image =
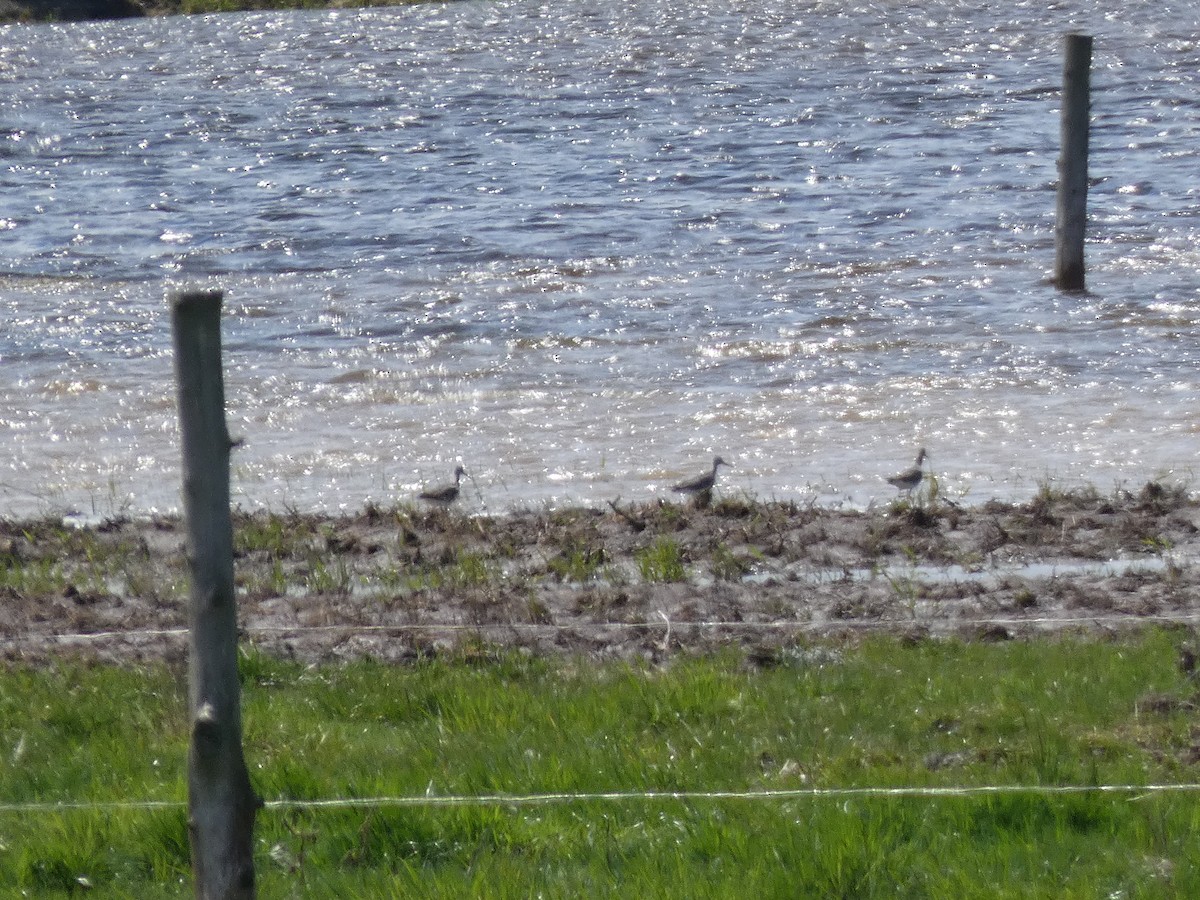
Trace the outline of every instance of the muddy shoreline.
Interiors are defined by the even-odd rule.
[[[1152,483],[1135,493],[1042,492],[1030,503],[960,507],[945,502],[899,503],[865,513],[720,497],[706,508],[666,503],[472,517],[451,510],[371,507],[346,518],[261,512],[235,514],[235,568],[244,644],[261,652],[315,662],[371,657],[395,663],[433,654],[488,654],[507,647],[534,653],[656,660],[738,646],[765,664],[823,640],[873,632],[1002,640],[1049,632],[1082,631],[1101,634],[1157,623],[1189,628],[1200,618],[1200,504],[1180,489]],[[179,519],[114,519],[87,528],[51,519],[0,522],[0,659],[38,665],[68,656],[123,664],[185,656],[188,582],[183,528]]]

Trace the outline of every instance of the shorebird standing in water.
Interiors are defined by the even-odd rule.
[[[722,465],[731,466],[719,456],[715,456],[711,471],[695,478],[678,483],[671,487],[674,491],[691,495],[695,498],[697,505],[706,506],[711,497],[711,492],[716,482],[718,467]]]
[[[448,484],[424,490],[419,494],[419,498],[433,504],[444,506],[449,506],[455,502],[459,496],[460,492],[459,484],[462,477],[467,474],[464,468],[460,465],[455,468],[455,479],[453,484]]]
[[[921,484],[925,474],[922,467],[927,455],[925,448],[921,448],[916,458],[915,465],[911,468],[897,475],[885,479],[900,491],[910,494]]]

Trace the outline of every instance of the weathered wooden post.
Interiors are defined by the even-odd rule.
[[[191,585],[189,658],[191,740],[188,765],[189,827],[195,894],[199,900],[246,900],[256,894],[252,848],[253,824],[261,802],[252,788],[243,756],[231,515],[229,504],[229,459],[231,444],[226,425],[220,334],[221,292],[197,292],[180,294],[172,298],[172,320],[182,446],[183,495],[187,526]]]
[[[1061,122],[1061,149],[1057,198],[1055,283],[1061,290],[1080,291],[1085,290],[1084,245],[1087,217],[1088,151],[1090,92],[1090,71],[1092,51],[1092,36],[1070,33],[1066,37]]]

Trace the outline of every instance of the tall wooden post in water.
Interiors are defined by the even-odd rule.
[[[183,453],[183,495],[187,524],[191,588],[189,652],[189,692],[191,739],[188,766],[189,826],[195,894],[198,900],[253,900],[256,891],[252,849],[253,822],[261,803],[250,783],[243,755],[239,683],[237,665],[237,625],[233,562],[232,526],[229,503],[229,458],[231,447],[225,416],[220,327],[221,292],[182,293],[172,299],[172,322]]]
[[[1061,149],[1057,198],[1055,283],[1061,290],[1080,291],[1085,290],[1084,244],[1087,216],[1088,146],[1092,36],[1070,33],[1066,38],[1063,83],[1061,123]]]

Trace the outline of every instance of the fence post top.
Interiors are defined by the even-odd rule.
[[[182,311],[213,306],[220,306],[223,300],[223,291],[218,289],[210,290],[189,290],[174,292],[169,296],[169,302],[173,310]]]

